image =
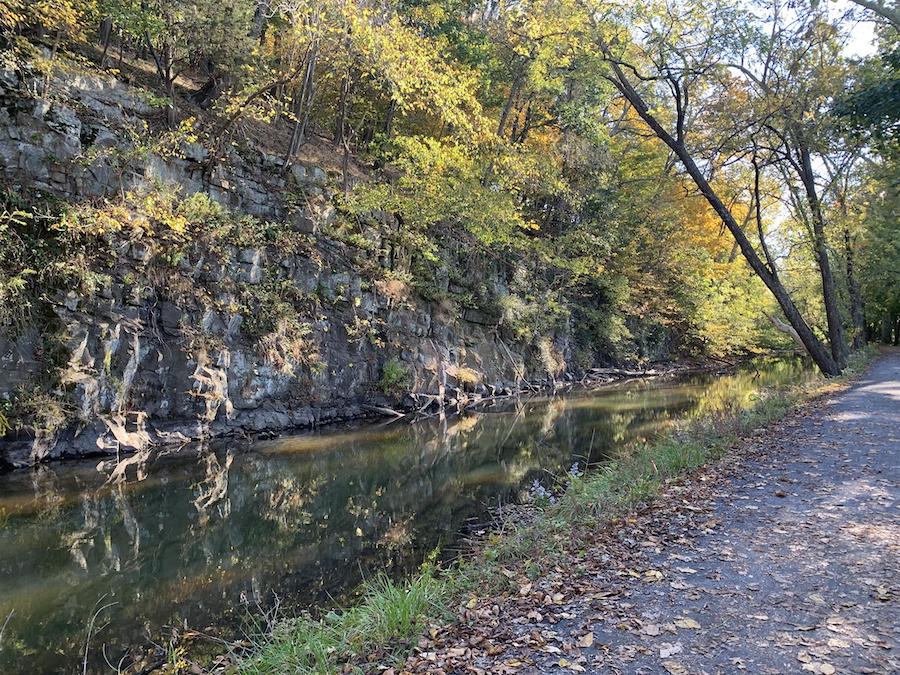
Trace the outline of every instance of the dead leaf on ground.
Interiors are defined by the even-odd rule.
[[[579,664],[568,661],[567,659],[561,658],[557,663],[560,667],[565,668],[571,670],[575,672],[585,672],[585,668]]]
[[[663,574],[659,570],[652,569],[645,571],[644,576],[645,581],[651,582],[655,582],[660,580],[663,578]]]
[[[687,629],[692,629],[696,630],[701,628],[701,625],[695,620],[691,618],[679,618],[674,621],[674,624],[680,628]]]
[[[673,644],[669,643],[663,643],[660,647],[659,652],[660,658],[665,659],[669,657],[682,652],[683,648],[681,643],[677,643]]]

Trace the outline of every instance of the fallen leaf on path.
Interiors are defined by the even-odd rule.
[[[579,647],[584,648],[588,648],[593,645],[594,637],[593,633],[586,633],[580,638],[577,643]]]
[[[674,655],[682,652],[683,650],[681,643],[669,644],[671,643],[663,643],[660,647],[659,652],[660,658],[667,658]]]
[[[645,580],[649,582],[655,582],[660,580],[663,578],[663,574],[659,571],[654,569],[650,569],[645,572],[644,575]]]
[[[695,620],[690,618],[679,618],[674,621],[674,624],[680,628],[687,629],[700,629],[701,625]]]
[[[887,586],[882,585],[875,588],[875,596],[879,601],[886,602],[890,600],[892,596],[890,590]]]
[[[575,672],[585,672],[585,668],[579,664],[568,661],[567,659],[561,658],[557,664],[561,667],[566,668]]]

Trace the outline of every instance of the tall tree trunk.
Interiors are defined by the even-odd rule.
[[[752,245],[724,203],[713,189],[681,140],[677,140],[665,130],[651,112],[647,104],[634,88],[618,63],[610,57],[609,62],[614,74],[613,83],[651,129],[677,156],[705,198],[735,239],[749,265],[765,284],[777,301],[789,323],[795,331],[810,355],[824,374],[834,376],[840,374],[841,368],[835,358],[815,335],[796,307],[786,288],[759,257]]]
[[[177,111],[175,101],[175,79],[169,75],[166,84],[167,97],[169,98],[169,103],[167,109],[167,124],[170,128],[174,129],[177,123]]]
[[[885,310],[881,324],[881,342],[884,344],[891,344],[892,338],[893,318],[888,310]]]
[[[820,272],[825,309],[832,355],[839,368],[843,369],[846,364],[847,350],[840,313],[836,288],[829,260],[825,235],[825,223],[815,182],[810,153],[800,135],[796,133],[802,170],[800,174],[810,209],[814,238],[814,246]]]
[[[334,143],[342,143],[346,130],[347,116],[347,104],[350,88],[350,73],[349,66],[341,81],[340,94],[337,117],[335,121]]]
[[[109,49],[113,25],[111,17],[104,17],[100,24],[99,33],[101,42],[103,46],[99,66],[101,69],[105,67],[108,50]]]
[[[732,263],[736,260],[738,255],[740,251],[737,241],[734,241],[727,260],[728,263]]]
[[[533,102],[532,97],[529,97],[527,105],[525,110],[525,114],[522,128],[518,135],[514,137],[514,142],[520,144],[525,142],[531,130],[534,119],[533,118]]]
[[[349,172],[350,156],[350,139],[346,135],[342,141],[343,147],[342,172],[342,186],[345,200],[349,196],[350,188]]]
[[[393,125],[397,107],[396,100],[392,97],[387,111],[384,126],[384,134],[387,141],[391,138],[393,131]]]
[[[51,51],[51,55],[49,61],[50,64],[44,79],[43,90],[42,96],[46,97],[49,91],[50,82],[54,68],[54,64],[57,54],[62,35],[62,30],[58,28],[55,34]]]
[[[255,5],[253,17],[250,30],[250,36],[256,38],[260,45],[264,44],[266,33],[268,26],[268,21],[270,10],[270,4],[269,0],[257,0]]]
[[[348,124],[349,106],[349,97],[351,89],[351,70],[349,66],[342,81],[339,111],[336,127],[335,141],[340,142],[343,149],[342,174],[343,191],[345,198],[349,193],[349,168],[350,144]]]
[[[845,224],[844,229],[844,238],[846,261],[846,271],[851,310],[851,316],[854,330],[853,341],[853,349],[859,349],[865,346],[866,340],[865,316],[862,297],[858,281],[855,275],[855,266],[853,245],[849,229]]]
[[[516,76],[512,84],[498,123],[497,132],[498,137],[503,138],[504,136],[511,112],[518,98],[524,76],[524,65]],[[487,186],[492,178],[493,174],[494,161],[492,159],[485,168],[481,182],[482,186]]]
[[[164,43],[159,51],[153,46],[149,33],[145,31],[144,42],[152,57],[161,83],[164,87],[169,100],[167,111],[167,123],[170,128],[174,128],[177,120],[177,113],[175,105],[175,81],[176,75],[173,74],[173,47]]]
[[[125,37],[124,33],[121,29],[119,32],[118,56],[117,61],[117,69],[121,71],[123,60],[124,55]]]
[[[497,130],[497,135],[502,138],[504,135],[506,126],[508,122],[510,114],[517,99],[521,88],[524,77],[524,66],[517,74],[511,86],[510,91],[501,114]]]
[[[305,59],[304,77],[299,95],[294,102],[294,109],[295,121],[285,158],[285,166],[287,166],[304,142],[315,91],[315,71],[318,53],[318,42],[313,42],[308,49]]]

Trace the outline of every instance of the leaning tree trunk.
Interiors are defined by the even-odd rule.
[[[610,65],[615,75],[613,82],[647,125],[677,156],[707,201],[731,233],[752,270],[760,277],[777,301],[789,323],[797,333],[805,348],[822,372],[829,376],[839,375],[842,369],[839,363],[812,331],[796,307],[790,295],[773,270],[769,269],[759,256],[733,216],[714,190],[688,151],[680,136],[676,139],[662,127],[638,92],[634,89],[618,62],[610,57]]]

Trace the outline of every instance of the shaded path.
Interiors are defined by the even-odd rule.
[[[900,554],[900,352],[894,351],[880,358],[862,379],[845,392],[824,399],[776,427],[758,434],[734,457],[697,474],[691,481],[667,490],[662,499],[627,526],[598,539],[582,559],[539,580],[529,592],[475,616],[430,653],[411,658],[409,665],[415,671],[542,673],[546,672],[699,673],[898,673]]]

